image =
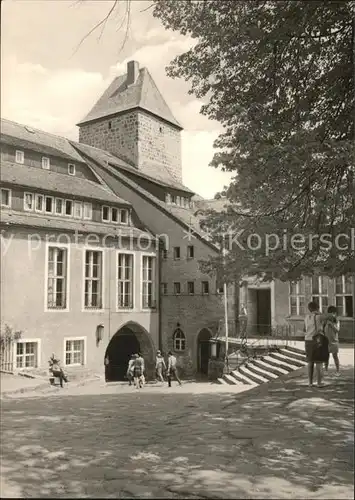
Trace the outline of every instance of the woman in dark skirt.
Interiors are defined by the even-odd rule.
[[[329,354],[328,346],[329,342],[323,331],[324,323],[326,320],[327,316],[319,313],[318,307],[315,302],[310,302],[308,305],[309,313],[305,318],[305,348],[308,366],[309,385],[313,387],[314,364],[316,367],[317,383],[318,387],[323,386],[322,380],[323,378],[323,364],[327,361]]]

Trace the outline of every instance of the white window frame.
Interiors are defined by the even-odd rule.
[[[69,199],[65,199],[64,202],[63,215],[66,217],[73,217],[74,211],[74,204],[73,200]],[[66,213],[66,203],[69,202],[71,203],[71,213],[69,214]]]
[[[109,206],[105,205],[104,204],[101,208],[101,216],[102,222],[107,222],[107,223],[111,222],[111,208]],[[104,208],[107,208],[108,210],[108,219],[104,219],[103,214],[104,216]]]
[[[85,246],[83,249],[82,262],[83,260],[82,283],[82,312],[96,312],[103,311],[105,307],[104,304],[104,299],[105,299],[104,295],[105,265],[105,252],[103,248],[99,247],[89,246]],[[101,285],[101,307],[85,306],[85,293],[86,273],[85,275],[86,269],[86,251],[101,252],[101,277],[100,281]]]
[[[328,277],[320,276],[315,276],[311,278],[311,300],[314,301],[314,297],[318,299],[319,308],[320,312],[321,312],[325,313],[327,308],[330,304],[329,303],[329,285],[330,281]],[[319,293],[315,294],[313,292],[313,278],[318,278],[318,283]],[[323,290],[322,278],[324,278],[329,281],[328,282],[328,286],[327,293],[324,293]],[[327,303],[324,305],[323,301]],[[323,300],[326,299],[325,301]]]
[[[120,220],[120,210],[116,207],[110,207],[109,211],[110,221],[111,222],[114,224],[119,224]],[[114,210],[116,213],[116,220],[113,220],[113,216]]]
[[[304,316],[306,313],[306,292],[305,288],[306,284],[304,278],[302,278],[303,282],[302,281],[290,282],[288,283],[289,287],[289,316]],[[292,298],[296,298],[296,314],[293,314],[292,311],[291,302]],[[292,293],[292,285],[296,285],[296,294]],[[301,304],[303,300],[303,311],[301,308]],[[302,284],[303,286],[303,294],[302,291]]]
[[[42,156],[42,169],[49,170],[50,170],[50,158],[48,157]]]
[[[42,194],[37,193],[35,194],[34,207],[34,211],[37,213],[42,213],[44,212],[45,204],[45,196]],[[37,206],[37,201],[40,199],[42,199],[42,209],[38,209]]]
[[[74,219],[80,220],[83,219],[83,203],[80,201],[74,201],[73,206],[73,215]],[[79,207],[80,209],[80,215],[76,215],[76,208]]]
[[[45,196],[44,205],[44,213],[49,214],[53,214],[54,212],[54,197],[52,196]],[[46,208],[46,203],[47,199],[51,199],[52,201],[52,209],[51,211],[47,211]]]
[[[187,295],[191,295],[189,296],[195,295],[195,282],[193,281],[188,281],[187,284]],[[190,292],[189,289],[189,284],[192,284],[193,286],[193,292]]]
[[[180,328],[179,328],[174,331],[173,336],[173,350],[177,352],[184,352],[186,349],[187,342],[186,340],[186,336],[182,329]],[[180,336],[182,333],[182,336],[177,337],[178,333]]]
[[[352,283],[352,288],[351,293],[346,293],[346,284],[345,275],[341,275],[342,281],[342,293],[337,293],[336,290],[336,279],[335,277],[333,285],[334,287],[334,291],[335,305],[337,308],[337,312],[338,310],[337,301],[338,297],[342,299],[342,314],[338,316],[342,318],[354,319],[355,315],[355,311],[353,311],[353,317],[345,315],[346,311],[346,297],[350,296],[353,301],[354,286]]]
[[[44,300],[44,312],[59,313],[68,312],[70,309],[70,260],[71,248],[69,243],[58,243],[46,242],[45,270]],[[49,249],[52,248],[59,248],[66,249],[67,251],[66,288],[66,308],[54,308],[48,307],[48,279]]]
[[[201,281],[201,291],[202,295],[209,295],[210,293],[210,285],[208,280],[205,280]],[[207,282],[207,286],[208,290],[206,293],[204,290],[204,284],[206,284]]]
[[[11,189],[5,188],[1,188],[1,207],[11,208],[12,200],[12,193]],[[3,192],[7,192],[8,194],[8,204],[3,203],[2,200],[2,194]]]
[[[35,211],[34,210],[35,201],[35,197],[34,193],[28,192],[24,192],[23,199],[23,205],[24,211],[31,212]],[[26,195],[30,195],[32,198],[32,208],[27,208],[26,205]]]
[[[187,248],[187,259],[189,260],[193,260],[195,257],[195,249],[194,245],[188,245]],[[194,255],[190,256],[189,253],[189,249],[192,249],[192,254]]]
[[[84,202],[83,205],[83,219],[86,220],[92,220],[93,208],[92,203],[86,202]],[[85,210],[88,209],[89,209],[89,214],[87,217],[85,214]]]
[[[87,365],[87,339],[86,335],[81,337],[65,337],[63,343],[63,366],[70,367],[82,367]],[[73,363],[67,364],[66,361],[66,353],[67,355],[66,345],[67,341],[70,342],[79,341],[83,342],[83,363]]]
[[[35,369],[41,368],[41,339],[37,338],[20,338],[14,342],[13,355],[13,366],[15,371],[21,371],[25,370],[27,371],[31,371]],[[37,345],[37,366],[33,367],[17,367],[17,344],[21,344],[22,343],[36,343]]]
[[[20,150],[16,150],[15,153],[15,163],[22,164],[24,164],[24,151]]]
[[[68,163],[68,174],[72,176],[75,176],[76,174],[76,168],[75,164],[71,163]],[[71,174],[71,171],[71,167],[73,167],[73,170]]]
[[[119,223],[122,225],[128,225],[129,223],[130,217],[129,210],[127,209],[120,209],[119,212]],[[125,223],[122,219],[122,213],[125,213],[126,215],[126,220]]]
[[[156,284],[157,286],[156,273],[157,268],[156,265],[156,253],[143,252],[145,253],[141,253],[140,268],[141,266],[140,283],[140,300],[141,310],[149,310],[156,309],[156,302],[157,298],[156,293]],[[152,306],[144,306],[143,294],[144,288],[144,279],[143,281],[144,273],[144,269],[143,265],[145,257],[151,257],[153,263],[152,278],[153,276],[152,285]]]
[[[177,247],[173,247],[173,260],[177,260],[175,261],[181,260],[181,247],[179,246],[175,246]],[[175,255],[175,250],[178,249],[179,249],[179,255],[177,258]]]
[[[181,282],[173,282],[173,292],[174,296],[179,296],[181,295],[181,291],[182,287],[181,286]],[[179,292],[177,293],[175,289],[175,285],[179,284],[177,285],[179,285]]]
[[[65,204],[65,200],[61,198],[55,198],[54,205],[54,215],[61,216],[65,215],[64,214]],[[62,206],[61,207],[61,212],[58,212],[57,209],[57,201],[61,201]]]
[[[136,255],[134,252],[124,251],[117,250],[115,254],[116,279],[115,294],[116,312],[129,311],[134,311],[136,303],[135,294],[136,262]],[[125,306],[121,307],[118,303],[118,294],[119,274],[118,272],[119,268],[118,263],[119,265],[119,256],[120,254],[124,255],[128,255],[132,256],[132,288],[131,292],[132,296],[132,306]],[[143,259],[142,264],[143,266]],[[142,303],[143,305],[143,298]],[[142,271],[143,274],[143,268]]]

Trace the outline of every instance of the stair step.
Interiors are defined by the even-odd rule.
[[[265,378],[260,375],[258,375],[252,371],[247,368],[246,365],[242,365],[244,366],[239,367],[239,372],[246,376],[257,384],[261,384],[269,381]]]
[[[285,355],[289,357],[291,360],[291,358],[296,360],[297,361],[301,361],[301,362],[306,360],[306,355],[304,354],[295,353],[285,348],[279,351],[280,353]]]
[[[281,360],[279,361],[288,365],[293,369],[295,369],[303,367],[305,364],[305,362],[297,361],[293,359],[289,358],[285,355],[281,353],[270,353],[270,356],[274,358],[274,359]]]
[[[224,385],[228,385],[228,383],[222,378],[218,378],[217,381],[218,384]]]
[[[261,360],[266,362],[272,366],[273,366],[276,368],[280,368],[284,373],[288,373],[292,371],[294,371],[294,369],[290,367],[290,366],[280,362],[280,361],[270,356],[273,354],[269,354],[269,355],[262,357]]]
[[[262,359],[259,359],[252,362],[257,366],[262,368],[269,372],[274,374],[276,378],[280,376],[281,375],[288,373],[287,371],[273,365],[268,364],[266,360]]]
[[[235,370],[230,374],[240,383],[242,383],[246,385],[251,385],[253,386],[258,385],[255,382],[246,376],[238,370],[239,371]]]
[[[230,374],[224,374],[223,376],[223,380],[225,380],[227,384],[232,385],[237,385],[238,383],[238,381]]]
[[[268,379],[269,381],[272,380],[276,379],[278,376],[264,368],[264,369],[261,368],[255,364],[255,360],[251,363],[246,365],[248,369],[263,377]]]
[[[305,356],[305,351],[301,349],[291,346],[287,345],[289,346],[284,347],[288,350],[297,354],[301,354]]]

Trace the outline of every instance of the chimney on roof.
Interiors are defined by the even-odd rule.
[[[136,83],[139,73],[139,63],[135,61],[129,61],[127,64],[127,77],[126,82],[127,86],[132,85]]]

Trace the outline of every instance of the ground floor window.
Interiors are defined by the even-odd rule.
[[[20,369],[23,368],[38,368],[38,342],[34,341],[22,341],[16,343],[16,368]]]
[[[85,344],[84,339],[71,339],[65,341],[65,365],[84,365]]]
[[[174,333],[173,338],[173,343],[175,352],[176,351],[184,351],[186,347],[186,338],[184,332],[179,328],[177,328]]]

